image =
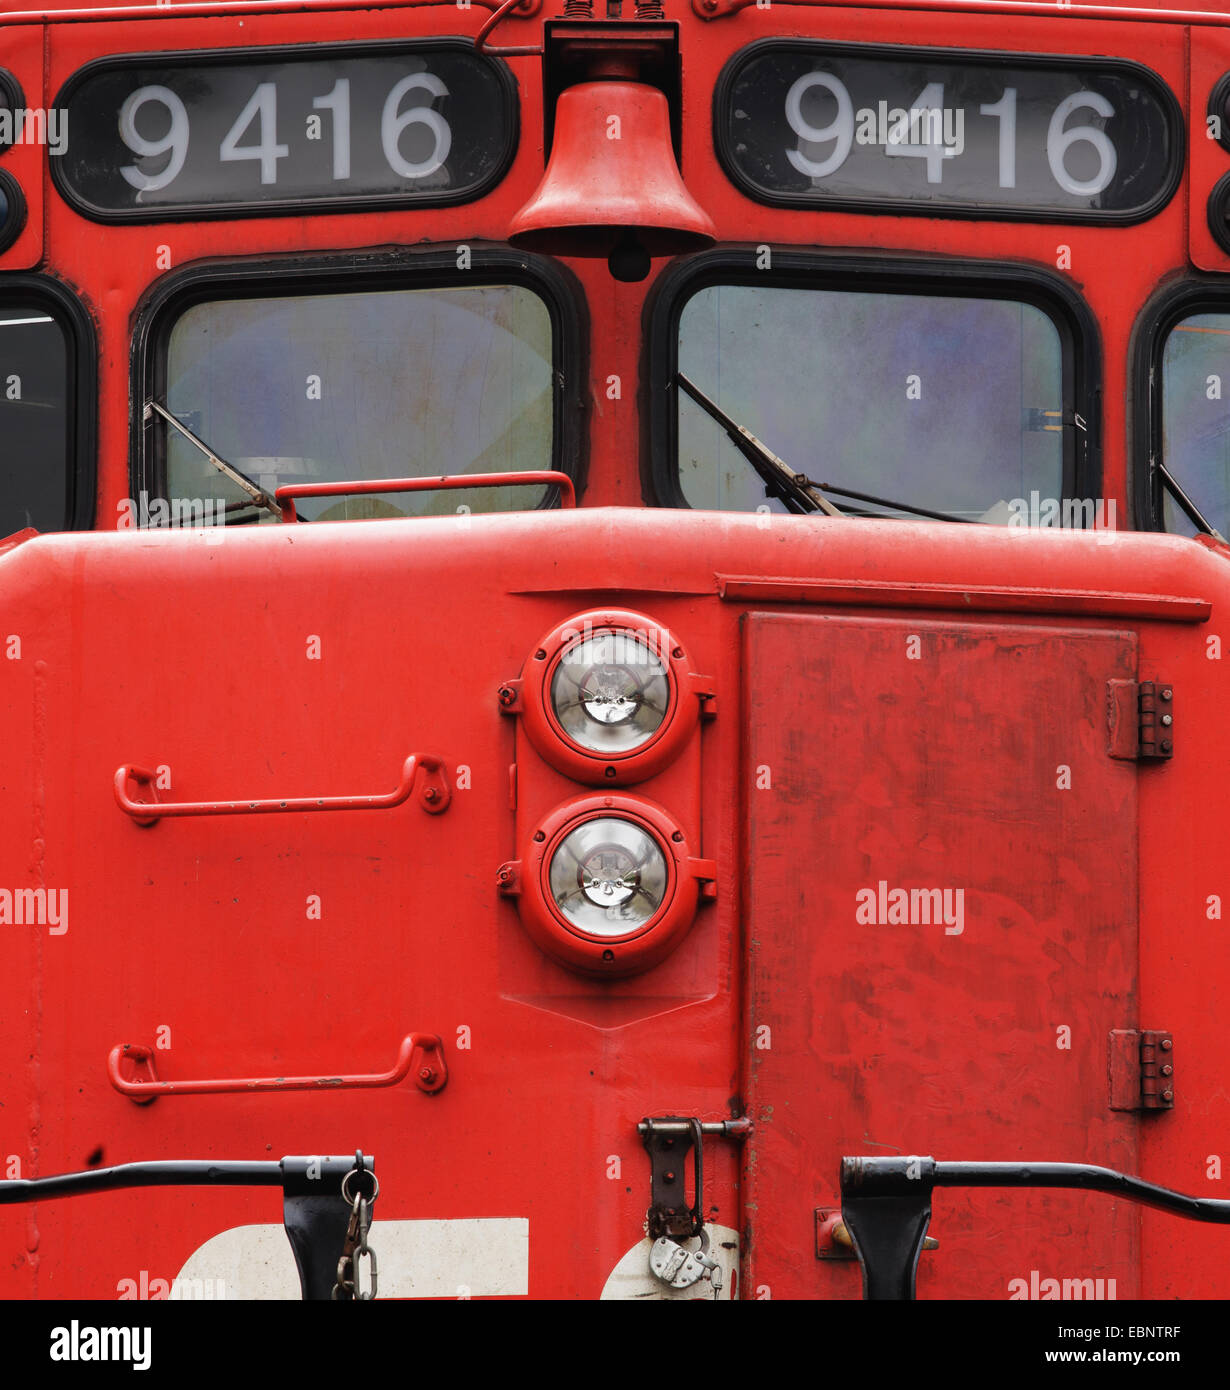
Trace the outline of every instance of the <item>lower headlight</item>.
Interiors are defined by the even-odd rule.
[[[502,892],[518,897],[521,921],[538,946],[560,963],[583,972],[612,977],[635,973],[656,965],[674,950],[692,925],[700,898],[713,896],[714,865],[691,855],[684,831],[663,808],[641,797],[590,795],[562,804],[542,821],[526,845],[522,859],[501,867],[498,880]]]
[[[584,932],[605,937],[620,937],[639,930],[661,909],[668,887],[668,869],[664,851],[651,835],[632,821],[611,817],[590,819],[566,835],[555,850],[548,869],[549,886],[556,908],[569,923]]]

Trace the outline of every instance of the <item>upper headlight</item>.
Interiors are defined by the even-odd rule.
[[[587,783],[626,784],[650,777],[679,755],[697,721],[702,703],[712,701],[712,683],[692,672],[685,652],[671,633],[637,612],[602,610],[577,615],[548,634],[526,663],[520,680],[506,682],[500,689],[500,706],[523,717],[525,730],[540,755],[567,776]]]
[[[645,634],[624,630],[607,630],[584,638],[562,651],[550,684],[551,709],[563,732],[582,747],[601,754],[625,753],[643,745],[656,734],[667,716],[672,694],[667,668]]]

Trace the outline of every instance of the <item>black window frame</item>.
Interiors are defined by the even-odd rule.
[[[1061,338],[1065,423],[1063,443],[1062,499],[1101,497],[1102,473],[1101,392],[1101,338],[1096,318],[1078,292],[1058,275],[1031,265],[1008,262],[924,259],[814,252],[763,243],[754,247],[722,248],[677,262],[662,274],[646,302],[644,322],[648,352],[641,397],[647,433],[642,450],[642,487],[649,505],[690,509],[679,480],[676,390],[672,386],[678,367],[678,326],[685,305],[699,290],[717,285],[770,285],[784,288],[856,290],[953,298],[1003,299],[1030,304],[1048,315]],[[767,246],[771,268],[756,269]]]
[[[586,409],[588,324],[583,293],[572,275],[551,259],[476,243],[461,242],[420,251],[200,262],[183,268],[157,283],[138,308],[131,352],[130,484],[134,498],[143,491],[151,498],[166,498],[166,426],[144,420],[144,402],[165,399],[167,347],[172,330],[184,312],[198,304],[224,299],[509,285],[527,287],[541,298],[550,314],[553,342],[553,450],[549,468],[571,476],[579,499],[587,474]],[[559,506],[559,487],[549,487],[537,510]],[[460,245],[469,247],[469,270],[457,268]]]
[[[1183,537],[1182,533],[1167,530],[1162,497],[1163,486],[1154,461],[1163,458],[1163,357],[1167,339],[1178,323],[1196,313],[1230,313],[1230,276],[1186,276],[1179,282],[1166,284],[1145,306],[1134,325],[1130,351],[1132,364],[1132,399],[1129,417],[1131,440],[1127,453],[1129,470],[1128,489],[1136,529]],[[1179,486],[1184,486],[1184,478],[1176,477]]]
[[[64,525],[47,534],[94,529],[96,518],[98,396],[97,385],[97,340],[92,319],[82,301],[63,283],[43,275],[0,272],[0,305],[29,306],[52,316],[66,336],[66,387],[66,499]]]

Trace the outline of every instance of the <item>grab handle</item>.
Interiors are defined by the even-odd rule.
[[[159,1079],[156,1073],[154,1049],[140,1044],[119,1044],[112,1048],[108,1057],[108,1076],[114,1089],[139,1104],[147,1104],[161,1096],[283,1091],[357,1089],[381,1088],[396,1085],[409,1075],[417,1053],[421,1054],[415,1081],[419,1089],[430,1094],[440,1091],[447,1084],[448,1074],[440,1036],[415,1032],[403,1037],[396,1063],[391,1070],[382,1073],[321,1076],[239,1078],[171,1081]],[[121,1073],[121,1060],[128,1060],[143,1074],[127,1079]]]
[[[419,799],[422,809],[432,814],[443,812],[449,804],[451,797],[443,760],[435,755],[418,753],[406,758],[398,788],[385,794],[233,801],[213,801],[162,803],[157,800],[156,774],[142,767],[126,764],[117,769],[114,779],[115,797],[120,808],[140,825],[149,826],[163,818],[184,816],[386,809],[398,806],[410,798],[419,769],[425,773]],[[129,795],[128,785],[130,781],[145,789],[150,800],[137,800]]]
[[[576,508],[575,484],[570,476],[562,472],[547,470],[444,475],[414,478],[359,480],[285,485],[276,489],[275,499],[281,507],[282,522],[294,522],[298,520],[294,499],[438,490],[535,485],[550,485],[561,489],[561,507]]]

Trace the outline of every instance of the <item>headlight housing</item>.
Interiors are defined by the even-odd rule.
[[[710,682],[692,672],[685,651],[670,632],[642,614],[621,610],[596,610],[576,616],[548,633],[526,662],[520,681],[508,681],[499,692],[503,709],[520,714],[533,747],[552,766],[574,780],[595,784],[624,785],[652,776],[678,755],[698,720],[701,704],[712,699]]]
[[[675,948],[691,926],[702,893],[712,896],[713,863],[691,857],[684,832],[663,808],[642,798],[616,795],[578,797],[558,807],[541,822],[524,848],[523,859],[501,867],[498,884],[503,892],[518,896],[521,921],[538,946],[563,965],[597,975],[615,977],[636,973],[659,963]]]

